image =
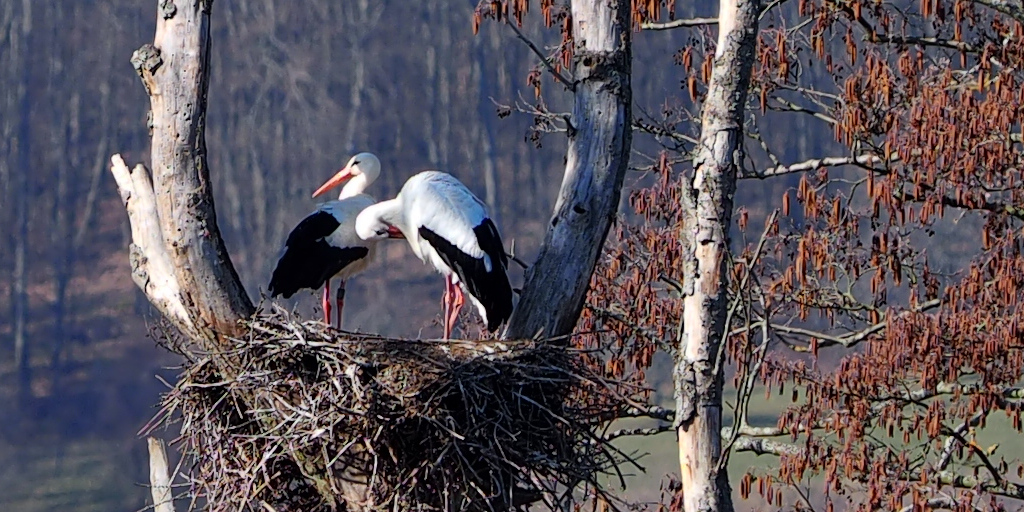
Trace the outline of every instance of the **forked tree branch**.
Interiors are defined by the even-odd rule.
[[[813,171],[828,167],[836,167],[848,165],[856,165],[862,167],[869,167],[873,165],[884,163],[882,158],[873,154],[866,154],[853,157],[829,157],[813,159],[788,165],[781,165],[751,172],[742,174],[739,179],[761,179],[788,174]]]
[[[859,330],[840,335],[836,335],[814,330],[778,324],[771,324],[770,329],[779,333],[788,334],[817,339],[817,348],[821,348],[838,345],[848,348],[852,347],[867,339],[871,336],[884,330],[888,324],[888,318]],[[899,316],[931,310],[941,305],[941,299],[933,299],[920,304],[911,310],[901,312]],[[799,347],[794,347],[794,351],[801,352],[810,350]]]
[[[151,154],[152,178],[141,165],[132,172],[119,156],[112,158],[112,171],[132,223],[132,259],[134,279],[152,303],[208,356],[223,378],[231,380],[237,369],[232,360],[238,357],[231,337],[241,335],[255,308],[244,290],[227,253],[217,225],[204,134],[210,62],[210,11],[212,0],[158,0],[155,41],[136,50],[131,60],[151,100]],[[303,478],[289,482],[289,491],[309,496],[315,494],[323,504],[334,508],[340,499],[328,483],[327,470],[319,459],[295,449],[293,459],[302,470]],[[250,408],[261,401],[256,392],[242,395]]]
[[[873,37],[876,42],[888,43],[898,45],[905,45],[928,46],[944,48],[962,51],[970,53],[980,53],[983,49],[963,41],[956,41],[951,39],[931,37],[903,36],[894,36],[886,34],[870,34],[865,36],[865,39],[870,41]]]
[[[541,61],[547,70],[570,91],[575,91],[575,84],[563,75],[552,65],[550,57],[544,55],[536,45],[528,38],[527,38],[517,26],[515,21],[510,19],[506,23],[515,33],[518,39],[524,42],[530,49]]]
[[[992,494],[1020,499],[1024,499],[1024,485],[1017,484],[1003,479],[1001,483],[978,476],[962,474],[947,470],[932,474],[927,474],[928,481],[963,489],[981,489]],[[921,480],[921,474],[918,470],[902,480],[913,482]]]

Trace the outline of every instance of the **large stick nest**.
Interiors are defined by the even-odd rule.
[[[627,459],[595,434],[623,410],[622,385],[602,378],[596,359],[550,342],[449,342],[397,340],[335,331],[317,322],[299,322],[279,310],[251,321],[248,338],[232,340],[234,351],[190,360],[174,389],[165,398],[161,421],[180,420],[179,448],[190,461],[191,494],[204,500],[209,510],[509,510],[535,504],[558,510],[581,498],[606,497],[597,479]]]

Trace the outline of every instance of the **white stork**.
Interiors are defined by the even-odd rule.
[[[338,199],[320,204],[315,211],[302,220],[290,233],[285,244],[285,249],[272,275],[269,288],[272,298],[279,295],[288,298],[301,289],[307,288],[315,290],[324,285],[323,306],[325,323],[330,324],[330,281],[333,276],[340,279],[336,294],[337,321],[340,328],[345,291],[345,281],[364,270],[374,258],[376,242],[361,239],[355,232],[355,221],[359,212],[375,203],[374,198],[362,192],[380,175],[380,162],[374,154],[363,152],[352,157],[344,168],[337,173],[312,194],[316,197],[345,182]]]
[[[494,331],[509,318],[513,310],[512,289],[507,274],[507,258],[500,236],[483,203],[455,177],[439,171],[425,171],[411,177],[403,186],[396,198],[378,203],[365,209],[356,219],[356,233],[365,240],[379,240],[387,238],[406,238],[414,253],[424,262],[431,265],[447,279],[444,297],[444,338],[450,338],[452,328],[464,302],[463,290],[468,294],[490,331]]]

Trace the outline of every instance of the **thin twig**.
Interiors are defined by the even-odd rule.
[[[509,20],[507,25],[512,28],[518,38],[526,44],[541,61],[549,72],[571,92],[575,92],[575,84],[560,73],[550,62],[550,58],[545,56],[534,43],[525,36],[513,21]]]

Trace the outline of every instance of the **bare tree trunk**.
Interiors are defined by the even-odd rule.
[[[359,0],[357,6],[358,16],[354,17],[353,22],[346,33],[349,44],[349,58],[353,65],[352,77],[350,84],[350,101],[346,126],[344,147],[347,152],[352,153],[363,151],[362,146],[365,142],[365,133],[361,133],[358,129],[358,121],[363,112],[362,106],[364,93],[366,86],[366,68],[365,64],[366,53],[363,47],[363,42],[365,38],[365,31],[372,28],[364,25],[368,20],[368,14],[369,8],[367,0]]]
[[[81,95],[76,91],[69,97],[67,112],[68,118],[65,136],[56,138],[54,148],[61,144],[64,148],[65,162],[55,165],[56,180],[54,180],[55,194],[50,242],[53,276],[54,299],[51,307],[52,321],[52,340],[53,344],[50,367],[55,389],[59,387],[61,374],[57,367],[65,342],[66,333],[67,293],[74,258],[71,234],[71,222],[73,207],[70,175],[74,166],[78,164],[77,159],[73,156],[80,142],[81,108]]]
[[[573,109],[566,167],[555,210],[537,260],[529,271],[519,304],[510,321],[507,338],[523,338],[537,335],[558,336],[570,333],[578,320],[596,262],[619,204],[621,187],[627,168],[631,138],[631,51],[630,0],[593,1],[573,0],[571,4],[572,30],[574,45],[575,100]]]
[[[684,511],[689,512],[733,511],[728,474],[722,461],[721,444],[722,386],[721,353],[726,327],[729,233],[738,166],[742,163],[743,117],[755,48],[759,0],[721,0],[718,44],[708,94],[703,107],[699,152],[695,160],[691,186],[683,194],[684,207],[693,214],[685,215],[682,237],[686,244],[687,293],[684,299],[683,326],[674,374],[677,406],[676,421]]]
[[[145,45],[134,53],[132,60],[149,93],[152,110],[152,198],[156,208],[145,204],[149,198],[145,191],[135,190],[147,187],[148,177],[134,174],[146,171],[138,166],[133,173],[115,163],[113,171],[130,212],[134,208],[139,219],[132,218],[134,243],[138,255],[133,264],[138,283],[157,281],[178,290],[165,290],[154,304],[181,329],[197,333],[208,341],[238,331],[238,321],[251,315],[254,310],[225,249],[217,224],[207,162],[204,132],[210,56],[210,0],[179,0],[175,2],[159,2],[155,43]],[[136,229],[149,230],[154,224],[160,228],[161,238],[152,233],[135,233]],[[152,300],[154,290],[143,285]],[[151,275],[169,270],[171,275]]]
[[[31,381],[30,348],[28,344],[27,322],[29,313],[29,306],[27,292],[28,260],[27,256],[29,225],[28,197],[30,193],[31,160],[31,101],[29,93],[31,77],[31,60],[27,56],[25,49],[31,46],[32,24],[32,0],[23,0],[20,30],[11,29],[11,51],[20,64],[15,74],[19,74],[16,100],[19,116],[16,140],[12,148],[15,153],[13,157],[15,227],[13,231],[14,249],[11,295],[12,323],[19,398],[24,399],[29,396]]]
[[[61,238],[53,240],[54,254],[53,348],[51,358],[51,371],[56,382],[60,374],[58,366],[67,341],[68,319],[73,313],[69,290],[70,280],[74,277],[76,265],[83,246],[94,225],[93,218],[99,193],[100,183],[105,167],[105,158],[111,138],[111,88],[109,82],[99,85],[98,110],[100,117],[98,130],[99,140],[91,151],[82,151],[81,130],[81,104],[79,95],[73,95],[68,108],[70,115],[67,156],[76,155],[68,160],[67,169],[59,170],[58,174],[82,171],[89,168],[88,189],[83,195],[79,191],[71,192],[68,188],[71,184],[58,184],[58,203],[54,209],[56,218],[54,233]],[[77,178],[68,181],[73,182],[86,180]]]
[[[15,194],[15,220],[16,226],[14,232],[14,262],[12,270],[11,307],[14,347],[14,359],[16,367],[19,397],[27,398],[32,378],[31,374],[30,353],[27,336],[28,299],[27,294],[27,240],[28,234],[27,191],[27,180],[24,176],[16,179]],[[24,173],[16,168],[15,174]]]
[[[13,201],[16,163],[15,159],[16,143],[14,135],[19,127],[19,123],[15,116],[4,116],[0,123],[0,205],[11,205]],[[20,55],[16,53],[17,37],[15,33],[18,25],[15,2],[4,2],[0,7],[0,34],[10,34],[8,50],[0,55],[0,68],[17,71]],[[15,72],[0,74],[0,112],[15,112],[18,107],[17,96],[18,84],[22,78]],[[0,242],[10,247],[13,243],[13,207],[0,208]],[[13,268],[12,251],[0,251],[0,268],[7,269]],[[11,312],[7,310],[0,317],[0,324],[12,325],[12,319],[8,318]],[[10,279],[9,271],[5,270],[5,278]],[[11,290],[5,286],[10,297]],[[4,281],[9,287],[11,281]]]
[[[448,170],[452,157],[450,149],[452,136],[451,121],[452,98],[451,89],[451,73],[450,64],[454,56],[451,41],[451,27],[449,19],[449,9],[444,6],[440,6],[433,9],[437,17],[438,37],[436,41],[440,50],[438,62],[436,69],[438,79],[434,107],[438,120],[437,130],[439,157],[437,164],[440,169]]]
[[[438,124],[437,120],[438,112],[435,100],[430,102],[427,121],[424,125],[428,156],[428,160],[432,166],[441,167],[441,155],[438,143],[437,128]],[[437,77],[440,65],[437,56],[437,51],[433,46],[426,48],[425,62],[427,71],[427,79],[424,85],[424,97],[429,98],[436,98],[438,94],[437,83]],[[426,28],[429,33],[431,29],[429,23]]]

